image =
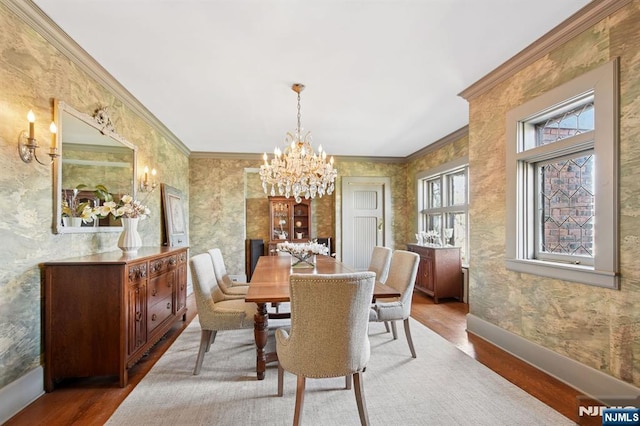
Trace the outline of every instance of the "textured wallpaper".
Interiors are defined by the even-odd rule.
[[[635,385],[640,385],[640,273],[637,260],[640,254],[640,121],[640,2],[633,2],[616,13],[470,102],[470,122],[469,126],[471,254],[470,259],[470,313],[554,351]],[[507,111],[585,72],[611,60],[620,57],[620,242],[621,290],[612,290],[505,270],[505,145],[510,142],[505,134],[505,118]]]
[[[180,189],[188,196],[188,160],[184,154],[166,140],[110,93],[81,71],[51,45],[0,4],[0,79],[1,83],[0,111],[0,195],[4,201],[0,221],[0,256],[3,260],[0,268],[0,388],[22,376],[42,363],[41,318],[41,263],[51,260],[113,250],[117,250],[118,233],[96,234],[53,234],[52,168],[35,163],[27,164],[21,161],[17,153],[17,134],[28,127],[26,114],[32,108],[36,116],[35,134],[44,152],[50,139],[49,124],[53,115],[52,102],[54,98],[62,100],[82,112],[90,114],[99,107],[108,106],[117,132],[138,147],[138,171],[146,165],[158,169],[158,179]],[[151,209],[151,217],[139,226],[144,245],[159,245],[161,241],[160,191],[154,191],[146,201]]]

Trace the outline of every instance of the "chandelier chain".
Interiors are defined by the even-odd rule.
[[[299,92],[297,94],[297,129],[299,135],[301,132],[301,96]]]

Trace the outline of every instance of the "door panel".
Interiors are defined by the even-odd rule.
[[[377,245],[385,246],[384,217],[385,212],[384,203],[384,184],[379,182],[346,182],[344,189],[343,207],[343,261],[357,270],[366,270],[369,265],[373,247]]]

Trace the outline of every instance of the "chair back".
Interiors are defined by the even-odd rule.
[[[289,354],[295,358],[294,365],[282,365],[286,370],[299,375],[316,378],[345,376],[361,371],[365,368],[370,356],[370,345],[367,333],[370,307],[375,283],[375,275],[370,271],[345,274],[291,274],[290,279],[291,323],[289,346],[291,350]]]
[[[197,308],[199,313],[206,311],[213,311],[213,304],[225,299],[217,283],[212,262],[211,257],[208,253],[203,253],[198,255],[191,257],[190,262],[193,285]]]
[[[411,301],[420,258],[417,253],[401,250],[394,250],[392,257],[387,280],[385,284],[395,289],[401,293],[400,299],[403,304],[404,314],[406,318],[410,315]]]
[[[221,251],[221,250],[217,248],[213,248],[208,251],[211,258],[213,265],[214,273],[218,284],[224,293],[229,287],[233,287],[234,284],[230,277],[228,276]]]
[[[384,284],[387,280],[392,253],[391,249],[386,247],[374,246],[368,270],[376,273],[376,281]]]

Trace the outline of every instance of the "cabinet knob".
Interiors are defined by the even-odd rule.
[[[157,292],[157,289],[154,287],[152,291],[152,296],[156,296]]]
[[[157,317],[156,314],[153,314],[151,320],[154,321],[155,321]]]
[[[135,319],[136,321],[140,321],[142,316],[141,312],[137,311],[135,315]]]
[[[168,302],[166,307],[168,308],[166,309],[171,309],[171,304],[172,303]]]

